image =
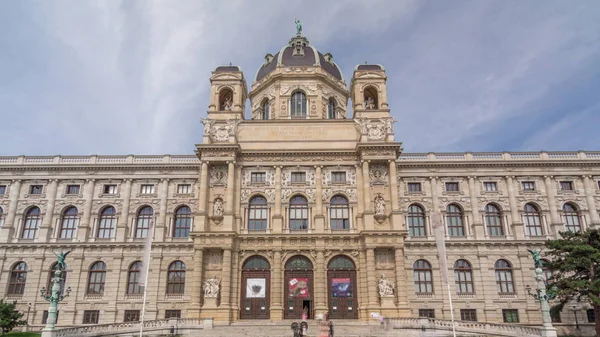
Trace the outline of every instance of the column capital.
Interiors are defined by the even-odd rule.
[[[97,180],[94,178],[87,178],[86,181],[86,183],[94,182]]]
[[[170,180],[170,178],[162,178],[161,177],[160,182],[169,182]]]
[[[506,175],[505,178],[505,179],[509,180],[507,179],[514,179],[517,177],[513,175]]]
[[[554,176],[550,175],[545,175],[542,177],[546,180],[549,180],[554,178]]]
[[[431,180],[436,180],[439,178],[436,176],[429,176],[428,179]]]
[[[131,178],[126,178],[121,180],[124,180],[122,181],[129,183],[130,181],[131,183],[133,179]]]
[[[11,183],[21,183],[23,180],[24,179],[11,179]]]

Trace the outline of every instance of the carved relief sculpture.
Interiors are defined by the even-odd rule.
[[[393,297],[394,295],[394,289],[395,285],[394,285],[393,281],[390,280],[386,278],[384,274],[381,274],[381,276],[378,282],[379,293],[380,297]]]
[[[222,217],[223,215],[223,203],[222,199],[218,198],[216,199],[215,200],[213,206],[213,216],[218,217]]]
[[[206,280],[203,285],[204,295],[205,298],[217,298],[218,296],[219,291],[220,287],[220,280],[216,278],[216,276],[212,275],[214,276],[210,279]]]
[[[378,195],[375,197],[374,204],[375,214],[378,215],[385,215],[385,202],[384,198],[380,195]]]

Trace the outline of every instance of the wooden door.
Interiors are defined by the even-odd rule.
[[[284,319],[301,319],[303,313],[305,301],[310,301],[310,304],[307,309],[309,310],[308,314],[310,319],[312,319],[312,311],[314,304],[313,270],[285,270],[285,282],[284,286],[285,298]]]
[[[330,318],[335,319],[358,319],[358,302],[357,300],[358,296],[356,280],[356,270],[328,270],[328,302]]]
[[[262,271],[247,271],[242,271],[241,285],[241,295],[240,304],[241,308],[240,317],[242,319],[266,319],[270,318],[270,293],[271,289],[270,284],[270,271],[266,270]]]

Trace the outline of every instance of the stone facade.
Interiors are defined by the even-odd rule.
[[[236,66],[218,67],[211,76],[211,95],[203,140],[192,156],[102,156],[0,157],[0,292],[26,312],[30,302],[30,325],[40,325],[47,305],[39,296],[39,290],[47,285],[55,251],[70,250],[66,285],[73,291],[59,309],[59,325],[79,325],[90,320],[108,324],[134,318],[143,301],[130,269],[142,258],[146,232],[153,237],[145,319],[160,319],[177,313],[186,318],[213,318],[224,323],[249,318],[278,320],[328,312],[335,318],[368,320],[371,312],[380,312],[389,317],[415,317],[433,312],[437,318],[449,319],[449,301],[441,275],[429,213],[440,210],[446,226],[449,276],[456,315],[474,317],[479,321],[504,322],[503,310],[515,309],[520,323],[540,324],[539,304],[526,295],[526,285],[535,285],[532,261],[527,249],[538,248],[565,228],[583,229],[600,226],[600,152],[460,153],[402,153],[401,143],[396,141],[387,99],[385,70],[379,65],[357,65],[348,90],[330,54],[321,55],[301,36],[294,37],[275,57],[268,54],[248,94],[244,75]],[[26,263],[26,282],[17,270],[19,262]],[[457,260],[467,261],[470,270],[454,268]],[[245,119],[244,112],[249,98],[252,119]],[[508,270],[495,266],[500,259],[509,262]],[[302,64],[302,58],[313,53],[310,64]],[[286,54],[298,54],[294,62],[286,61]],[[349,97],[352,101],[352,119],[346,107]],[[383,278],[393,290],[379,288]],[[585,321],[584,306],[579,311],[580,321]],[[105,267],[95,271],[100,260]]]

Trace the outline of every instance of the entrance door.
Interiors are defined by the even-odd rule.
[[[254,256],[247,259],[242,268],[240,310],[240,318],[245,319],[270,319],[270,266],[267,260],[259,256]]]
[[[356,280],[356,270],[353,262],[348,258],[344,256],[339,256],[332,259],[328,266],[328,303],[330,318],[335,319],[358,319],[358,296]]]
[[[313,294],[313,267],[311,262],[305,256],[294,256],[288,260],[285,266],[285,305],[284,318],[289,319],[301,319],[304,312],[308,319],[312,319],[313,314],[312,312],[314,295]]]

